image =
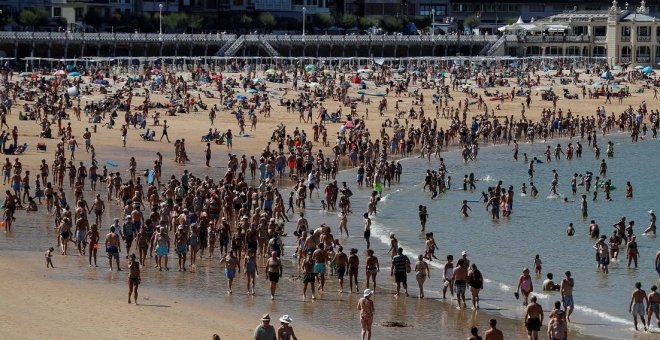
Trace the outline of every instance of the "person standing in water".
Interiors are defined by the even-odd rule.
[[[529,269],[524,267],[522,274],[519,278],[516,295],[517,299],[521,292],[523,296],[523,306],[528,306],[528,298],[530,293],[533,292],[533,283],[531,278]]]
[[[573,291],[574,285],[574,280],[571,276],[571,271],[565,271],[565,277],[562,281],[560,287],[560,291],[562,299],[564,306],[564,310],[566,314],[567,321],[570,322],[570,317],[574,309]]]
[[[652,209],[648,211],[649,215],[649,220],[650,220],[648,228],[644,231],[644,234],[656,235],[656,216],[653,209]]]
[[[648,298],[644,290],[641,289],[642,284],[638,281],[635,285],[635,289],[632,294],[629,305],[629,311],[633,316],[635,330],[638,330],[638,317],[639,317],[644,327],[644,331],[648,331],[646,321],[644,316],[646,311],[645,304],[648,303]]]
[[[652,292],[648,295],[648,307],[647,314],[648,316],[647,323],[650,328],[651,325],[651,318],[655,315],[657,322],[657,326],[660,327],[660,295],[657,291],[657,287],[658,286],[654,285],[650,288]]]
[[[364,231],[363,236],[367,244],[367,249],[370,249],[370,241],[371,229],[370,231],[371,224],[371,220],[369,217],[368,213],[364,213],[363,218],[364,216]]]

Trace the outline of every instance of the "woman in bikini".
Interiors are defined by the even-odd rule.
[[[138,291],[138,287],[141,281],[140,276],[140,265],[136,258],[135,254],[131,254],[129,262],[129,266],[128,285],[129,286],[128,301],[129,305],[131,302],[131,294],[133,294],[135,304],[137,305]]]
[[[418,283],[420,291],[419,297],[420,299],[424,298],[424,292],[423,287],[427,277],[430,278],[430,270],[428,264],[424,260],[424,256],[420,254],[418,257],[418,261],[415,266],[416,279]]]
[[[370,289],[365,289],[363,296],[358,302],[357,309],[360,310],[360,320],[362,328],[361,334],[363,339],[371,339],[371,329],[373,321],[374,309],[374,302],[370,298],[373,293]]]
[[[374,251],[371,249],[367,249],[366,270],[366,285],[365,287],[369,288],[370,277],[373,281],[373,290],[375,293],[376,281],[376,276],[379,271],[379,263],[377,257],[374,256]]]

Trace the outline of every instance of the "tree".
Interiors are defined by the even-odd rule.
[[[194,33],[196,29],[197,30],[201,29],[203,26],[204,18],[200,16],[196,15],[194,15],[189,17],[188,21],[188,25],[191,29],[191,33]]]
[[[378,20],[372,17],[361,17],[358,22],[361,29],[367,29],[373,26],[377,26],[378,24]]]
[[[398,32],[402,30],[404,26],[403,20],[397,17],[391,16],[387,16],[382,19],[381,24],[384,29],[385,29],[389,32]]]
[[[358,18],[354,15],[349,14],[345,14],[340,16],[338,20],[339,26],[343,27],[344,28],[352,28],[358,25]]]
[[[335,19],[331,14],[323,13],[318,13],[316,16],[315,20],[318,25],[322,28],[327,28],[333,26],[335,23]]]
[[[33,30],[35,26],[43,25],[47,20],[49,16],[45,10],[41,8],[38,8],[33,10],[29,9],[24,10],[19,13],[19,21],[22,25],[32,27]]]
[[[475,15],[471,15],[464,19],[464,26],[469,28],[472,29],[477,28],[480,24],[480,18]]]
[[[187,14],[183,13],[175,12],[176,13],[171,13],[167,15],[163,16],[162,21],[163,25],[175,31],[181,28],[186,26],[188,22],[188,18]]]
[[[266,12],[261,12],[258,17],[258,19],[262,26],[268,30],[270,30],[274,27],[275,27],[277,23],[275,18],[272,13]]]

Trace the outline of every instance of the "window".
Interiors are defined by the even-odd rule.
[[[84,13],[84,9],[79,7],[77,8],[75,8],[75,14],[76,20],[81,20],[83,16]]]
[[[431,16],[432,9],[433,10],[435,10],[435,14],[434,14],[437,19],[437,17],[441,18],[446,16],[447,14],[447,9],[446,5],[421,4],[419,8],[419,15],[422,16]]]
[[[53,7],[53,17],[61,17],[62,13],[61,8],[59,7]]]
[[[534,13],[541,13],[545,12],[545,6],[543,5],[529,5],[529,12]]]
[[[650,27],[646,26],[641,26],[639,27],[638,28],[638,35],[641,36],[650,36]]]

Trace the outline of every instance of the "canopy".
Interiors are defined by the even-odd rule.
[[[305,66],[305,68],[304,68],[306,72],[311,72],[315,70],[315,66],[312,64],[308,64],[310,65]]]
[[[602,78],[607,79],[613,79],[613,77],[610,71],[606,71],[601,74],[601,76]]]
[[[649,74],[653,73],[653,71],[651,67],[649,66],[647,66],[643,68],[642,71],[645,74]]]
[[[276,74],[276,70],[272,69],[269,69],[264,72],[269,75],[273,75]]]
[[[81,75],[80,73],[76,71],[77,72],[71,72],[67,75],[74,77],[76,77]]]

